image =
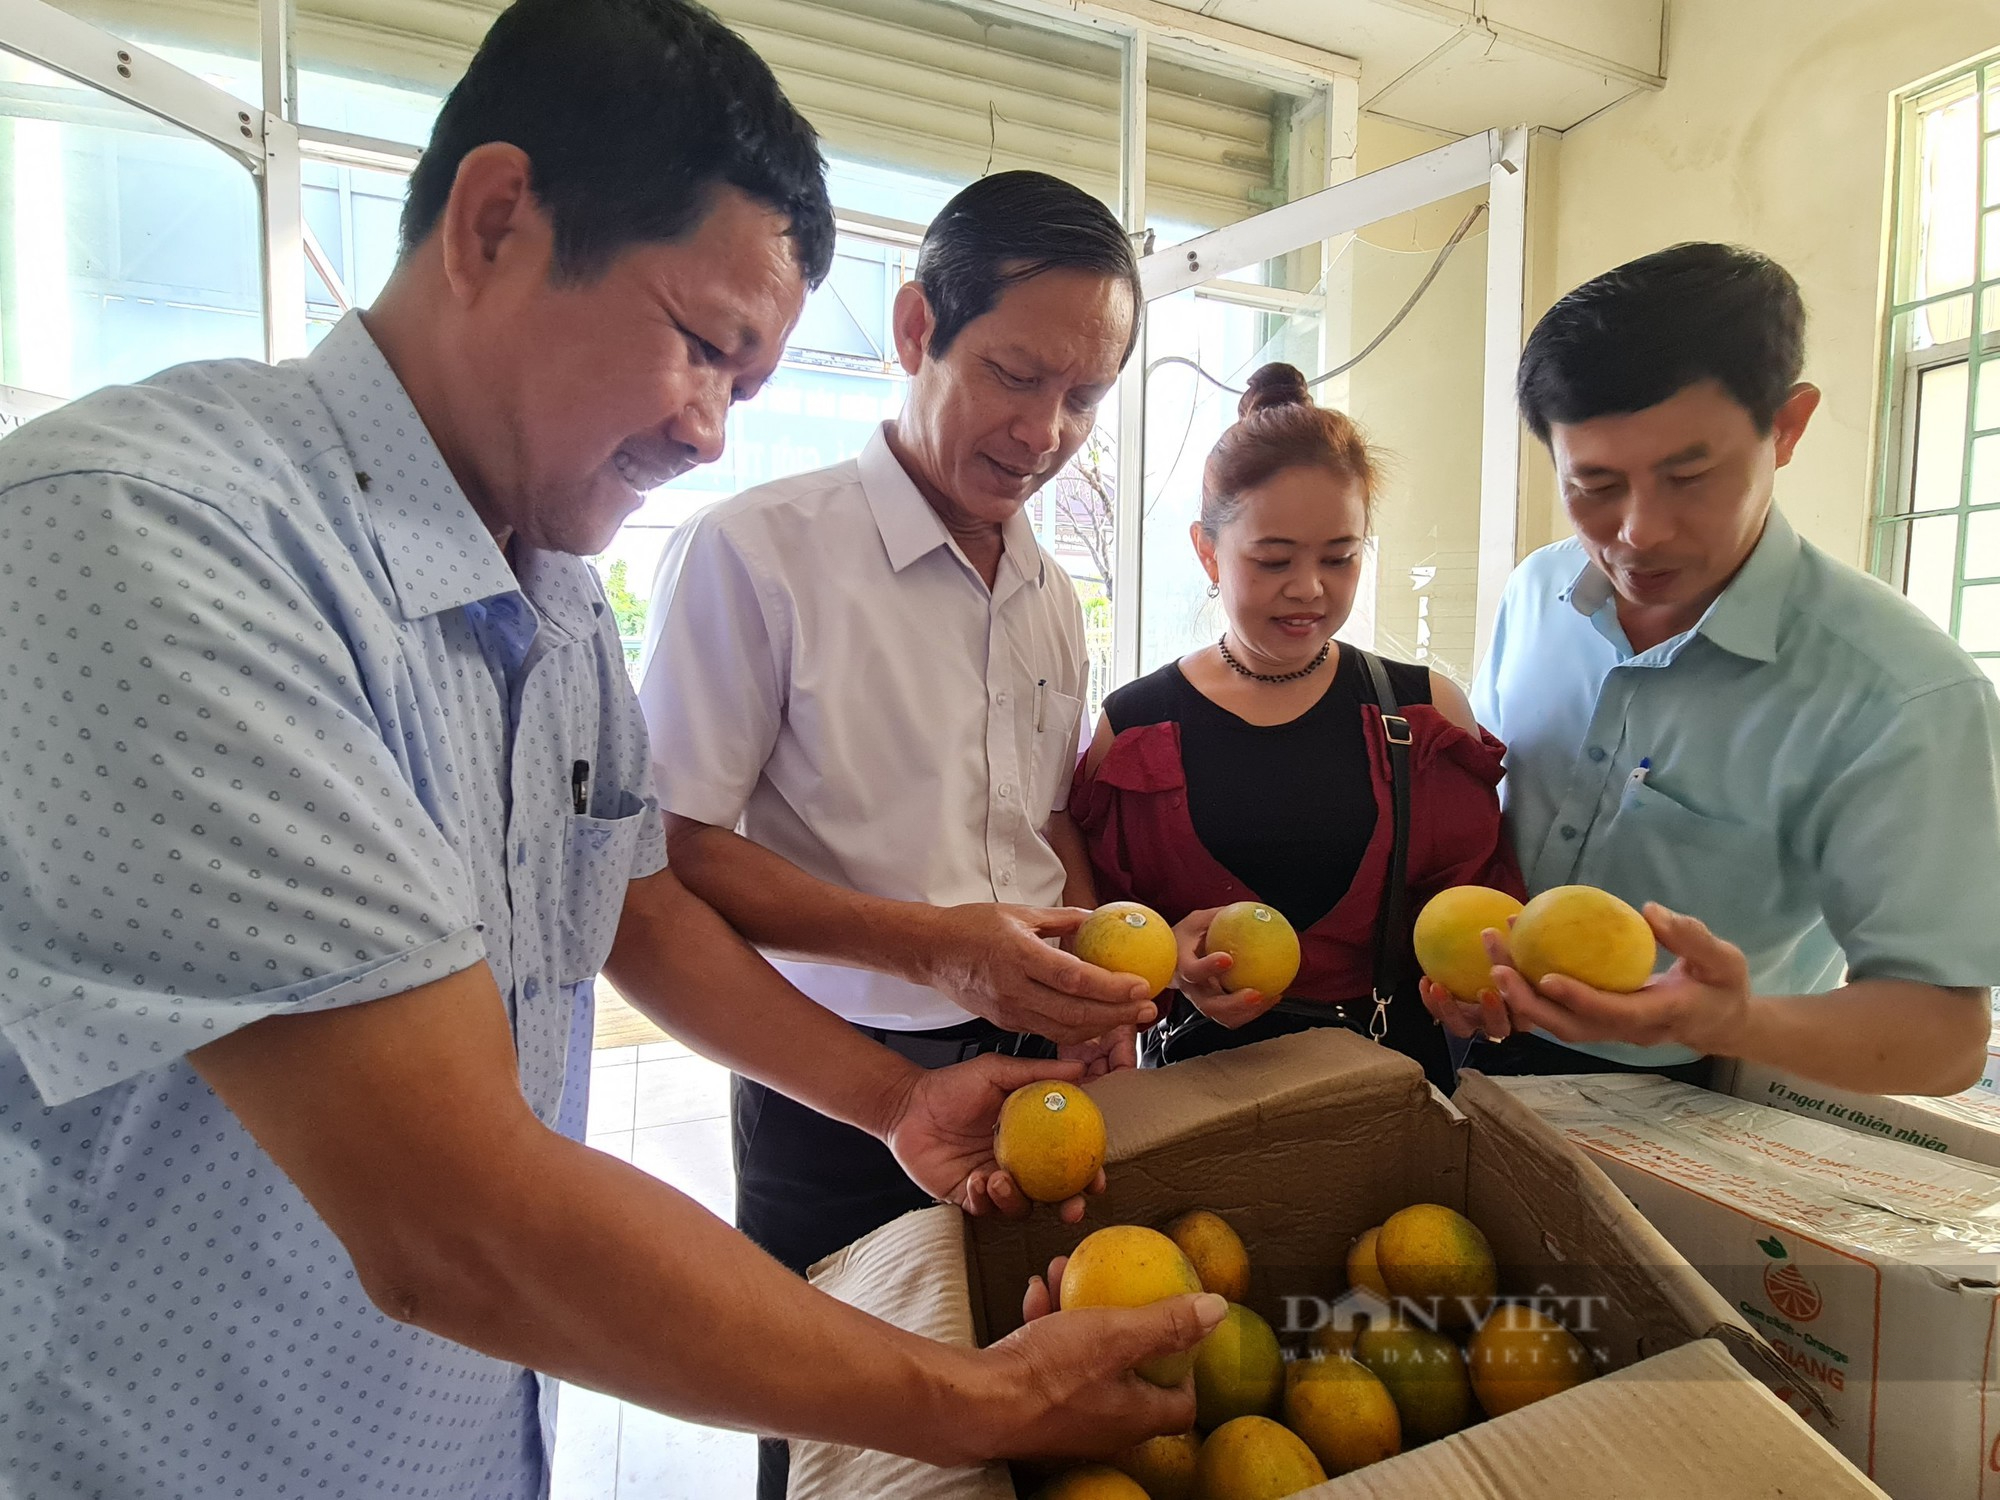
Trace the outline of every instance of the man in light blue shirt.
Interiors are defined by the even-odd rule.
[[[709,14],[665,0],[524,0],[495,23],[411,179],[400,264],[381,298],[291,365],[212,361],[81,399],[0,442],[0,1497],[533,1499],[549,1489],[548,1375],[701,1421],[882,1448],[952,1464],[1011,1453],[1100,1453],[1192,1422],[1192,1397],[1147,1386],[1128,1366],[1195,1341],[1224,1311],[1220,1298],[1056,1314],[983,1351],[914,1339],[813,1290],[681,1193],[580,1142],[597,969],[692,1045],[885,1141],[911,1176],[942,1198],[990,1168],[992,1124],[1007,1090],[1064,1066],[1002,1057],[926,1073],[803,998],[668,872],[644,729],[610,610],[586,563],[651,487],[720,453],[725,410],[766,380],[834,243],[815,139],[752,52]]]
[[[1701,244],[1678,246],[1607,273],[1561,299],[1532,333],[1519,370],[1520,406],[1531,428],[1549,445],[1576,535],[1536,552],[1510,578],[1472,699],[1481,722],[1508,744],[1505,814],[1532,894],[1565,884],[1596,885],[1645,908],[1669,969],[1634,996],[1609,995],[1557,976],[1536,990],[1503,965],[1484,1003],[1460,1007],[1428,985],[1426,1001],[1459,1036],[1482,1035],[1466,1064],[1490,1072],[1598,1071],[1627,1065],[1699,1079],[1704,1056],[1735,1056],[1864,1092],[1953,1093],[1978,1079],[1988,1027],[1988,988],[2000,975],[2000,700],[1974,661],[1897,593],[1802,541],[1772,504],[1776,470],[1787,464],[1821,396],[1802,382],[1804,312],[1792,277],[1754,252]]]

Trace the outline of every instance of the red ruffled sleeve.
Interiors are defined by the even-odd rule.
[[[1140,900],[1174,923],[1192,911],[1257,897],[1211,855],[1196,834],[1189,814],[1178,724],[1163,722],[1133,728],[1117,736],[1094,772],[1078,766],[1068,807],[1087,844],[1102,900]],[[1408,874],[1411,920],[1431,894],[1455,884],[1482,884],[1525,895],[1520,869],[1502,828],[1497,792],[1504,748],[1491,734],[1466,732],[1425,704],[1403,710],[1411,728],[1411,826]],[[1387,744],[1378,708],[1362,708],[1377,810],[1375,829],[1350,889],[1327,914],[1301,935],[1302,967],[1291,995],[1339,1002],[1368,994],[1372,984],[1374,939],[1393,835],[1393,809]]]

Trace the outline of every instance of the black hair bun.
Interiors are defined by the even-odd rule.
[[[1264,364],[1252,374],[1239,404],[1239,417],[1248,417],[1256,412],[1292,405],[1312,405],[1305,375],[1293,365],[1281,362]]]

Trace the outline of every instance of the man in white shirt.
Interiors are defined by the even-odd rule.
[[[902,416],[877,432],[858,459],[760,487],[705,511],[676,534],[659,571],[641,689],[674,870],[820,1004],[926,1066],[1054,1040],[1103,1067],[1130,1060],[1132,1029],[1154,1017],[1142,983],[1087,966],[1046,941],[1073,931],[1091,898],[1087,859],[1063,809],[1077,751],[1087,667],[1080,608],[1070,578],[1038,544],[1023,507],[1079,448],[1130,352],[1140,303],[1135,260],[1121,226],[1099,202],[1046,174],[1010,171],[962,191],[934,221],[894,311],[897,352],[912,381]],[[795,1270],[928,1200],[875,1140],[739,1077],[735,1090],[738,1226]]]

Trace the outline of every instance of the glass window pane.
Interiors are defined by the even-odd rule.
[[[1891,338],[1898,354],[1914,354],[1968,339],[1971,331],[1972,299],[1971,294],[1964,294],[1922,307],[1896,317]]]
[[[378,296],[395,266],[399,244],[399,220],[408,178],[402,174],[309,161],[303,164],[305,218],[341,280],[347,306],[365,307]],[[307,259],[308,302],[307,329],[309,344],[315,344],[346,310]]]
[[[1326,185],[1324,93],[1293,93],[1230,74],[1154,41],[1147,54],[1146,218],[1161,248],[1315,192]],[[1317,279],[1318,265],[1297,285],[1303,291]],[[1256,273],[1238,271],[1233,279],[1260,280]]]
[[[216,148],[107,96],[0,52],[0,245],[0,382],[66,399],[105,384],[135,380],[190,358],[261,357],[264,350],[259,219],[255,186],[248,170]]]
[[[1035,166],[1073,181],[1115,208],[1118,198],[1122,47],[1098,34],[977,12],[936,0],[721,0],[711,7],[760,52],[794,103],[818,129],[832,165],[836,203],[847,208],[922,223],[958,188],[992,171]],[[299,0],[295,37],[301,122],[423,145],[441,104],[501,7],[499,0],[465,0],[452,6],[413,7],[398,30],[362,23],[342,0]]]
[[[1117,541],[1116,508],[1118,405],[1115,391],[1100,407],[1091,434],[1070,462],[1028,505],[1043,545],[1054,552],[1076,587],[1084,612],[1089,678],[1086,696],[1087,720],[1093,724],[1104,697],[1112,688],[1112,602],[1116,585]]]
[[[1962,594],[1958,639],[1966,650],[1981,652],[2000,651],[2000,584],[1965,588]]]
[[[1202,296],[1193,288],[1148,304],[1145,446],[1142,501],[1141,672],[1148,671],[1220,636],[1220,607],[1207,596],[1208,581],[1193,550],[1188,531],[1200,514],[1202,464],[1215,440],[1236,419],[1237,393],[1219,388],[1187,365],[1166,360],[1187,360],[1239,390],[1250,373],[1269,358],[1290,358],[1311,373],[1316,360],[1317,330],[1311,312],[1285,317]]]
[[[1950,630],[1952,593],[1956,572],[1959,520],[1956,514],[1913,521],[1900,528],[1898,540],[1903,552],[1896,580],[1904,594],[1942,629]]]
[[[1974,512],[1968,519],[1964,573],[1967,578],[2000,579],[2000,511]]]
[[[2000,347],[1988,351],[1981,363],[1977,378],[1977,391],[1975,401],[1975,426],[1982,431],[2000,430]],[[1994,306],[1989,304],[1989,316],[1995,311]]]
[[[1977,167],[1980,145],[1977,101],[1970,79],[1962,79],[1917,102],[1909,115],[1912,157],[1903,179],[1906,198],[1900,237],[1902,255],[1899,300],[1915,300],[1969,285],[1973,281],[1974,227],[1977,214]]]
[[[1950,508],[1959,505],[1963,475],[1968,365],[1963,361],[1922,370],[1917,377],[1913,440],[1913,479],[1908,510],[1923,511]]]
[[[303,124],[422,146],[426,143],[441,101],[458,79],[505,0],[464,0],[450,7],[406,6],[392,27],[364,18],[350,0],[296,0],[293,36],[298,120]]]
[[[1427,662],[1462,680],[1470,676],[1478,552],[1485,274],[1484,234],[1468,235],[1405,322],[1361,365],[1316,387],[1318,403],[1346,410],[1358,421],[1384,471],[1361,587],[1341,637],[1403,660]],[[1237,398],[1183,366],[1159,363],[1165,354],[1187,357],[1233,387],[1268,359],[1284,359],[1313,376],[1340,365],[1380,333],[1424,276],[1454,223],[1414,250],[1378,247],[1367,230],[1340,248],[1325,285],[1307,308],[1278,314],[1219,300],[1193,288],[1149,307],[1146,445],[1140,667],[1145,671],[1218,638],[1224,621],[1192,549],[1187,530],[1199,514],[1201,469],[1217,437],[1235,420]]]
[[[2000,210],[1989,210],[1982,215],[1981,278],[1990,280],[2000,276]]]
[[[1968,503],[1975,506],[2000,504],[2000,437],[1986,437],[1974,441]]]

